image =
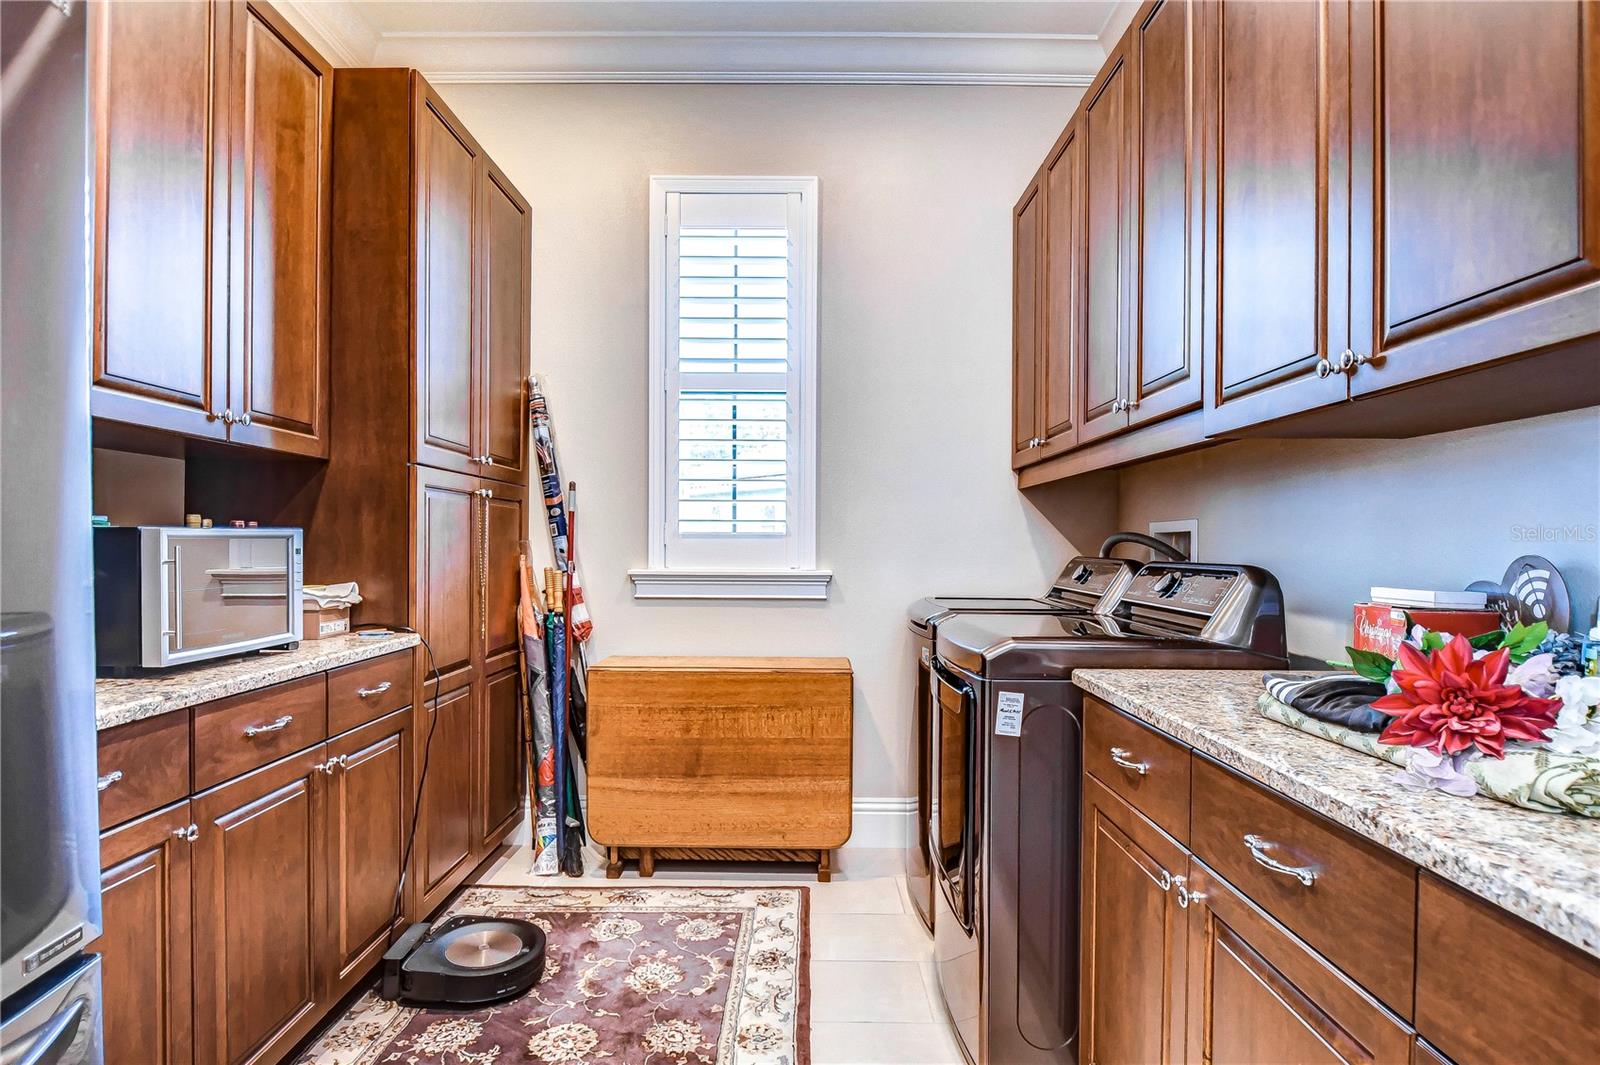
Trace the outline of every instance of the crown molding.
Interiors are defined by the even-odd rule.
[[[1085,87],[1094,81],[1090,74],[1015,74],[969,71],[965,72],[771,71],[554,71],[520,70],[494,71],[423,70],[424,77],[436,84],[823,84],[846,85],[951,85]]]
[[[1107,35],[1119,35],[1132,9],[1121,3],[1098,33],[1026,33],[775,30],[650,30],[376,31],[364,18],[357,3],[341,0],[281,0],[287,16],[339,66],[414,66],[438,83],[549,84],[795,84],[930,85],[1079,87],[1089,85],[1105,58]]]
[[[538,82],[927,84],[1086,85],[1102,64],[1105,53],[1097,39],[1086,35],[727,32],[609,32],[593,33],[383,34],[375,57],[381,65],[412,66],[451,81]]]

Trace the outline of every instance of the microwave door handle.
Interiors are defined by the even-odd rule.
[[[180,636],[182,629],[182,615],[181,598],[178,587],[177,547],[174,543],[173,548],[174,554],[172,558],[163,557],[160,562],[162,595],[165,600],[163,616],[168,625],[161,631],[167,645],[166,650],[168,654],[176,652],[180,646]]]

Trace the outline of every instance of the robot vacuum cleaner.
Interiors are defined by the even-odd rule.
[[[409,1004],[471,1007],[493,1003],[521,995],[537,983],[544,972],[546,939],[544,932],[531,922],[513,919],[460,915],[433,926],[425,922],[412,925],[394,943],[383,958],[380,994],[384,999],[404,1001]]]

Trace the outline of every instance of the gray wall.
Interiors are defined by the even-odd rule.
[[[1316,440],[1237,442],[1132,468],[1121,474],[1120,524],[1143,531],[1151,520],[1199,518],[1200,551],[1206,560],[1257,563],[1274,571],[1285,588],[1291,650],[1323,657],[1341,656],[1350,638],[1351,607],[1376,585],[1457,590],[1478,579],[1498,579],[1514,557],[1541,554],[1562,570],[1573,596],[1574,625],[1590,626],[1600,588],[1600,542],[1600,407],[1407,441]]]
[[[1075,538],[1092,547],[1114,517],[1114,484],[1020,495],[1010,470],[1011,206],[1076,104],[1079,89],[845,86],[612,86],[444,85],[444,96],[533,205],[533,364],[546,379],[564,470],[581,485],[579,533],[597,654],[842,655],[852,659],[856,678],[854,785],[857,797],[907,796],[912,662],[904,609],[923,595],[965,591],[1037,594],[1072,553]],[[820,177],[819,346],[820,351],[819,562],[836,575],[826,604],[634,601],[626,570],[646,565],[647,455],[647,184],[650,174],[813,175]]]

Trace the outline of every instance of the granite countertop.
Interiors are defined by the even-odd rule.
[[[1394,766],[1260,716],[1255,704],[1263,689],[1260,670],[1125,670],[1091,669],[1074,671],[1073,679],[1082,689],[1451,882],[1523,918],[1592,955],[1600,957],[1600,822],[1575,815],[1530,811],[1483,797],[1457,798],[1437,791],[1415,792],[1393,784]]]
[[[344,666],[415,646],[421,641],[416,634],[395,632],[380,636],[349,635],[302,642],[297,649],[280,652],[261,652],[211,663],[178,668],[152,676],[122,679],[98,679],[95,684],[97,730],[102,730]]]

